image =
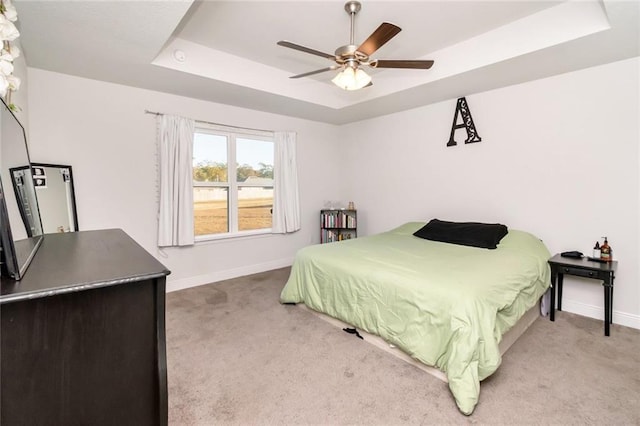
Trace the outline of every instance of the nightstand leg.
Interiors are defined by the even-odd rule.
[[[611,289],[610,284],[604,283],[604,292],[605,326],[605,331],[604,329],[605,336],[610,336],[611,307]]]
[[[558,272],[557,285],[557,289],[558,293],[557,298],[557,309],[558,311],[562,311],[562,302],[563,282],[563,275],[565,274],[559,273]]]
[[[613,278],[611,279],[610,294],[610,323],[612,326],[613,322],[613,294],[614,290],[613,283]]]
[[[550,306],[549,311],[550,321],[555,321],[555,312],[556,280],[556,274],[552,273],[551,278],[550,299]]]

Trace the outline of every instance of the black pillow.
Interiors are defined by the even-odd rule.
[[[507,235],[508,231],[507,226],[500,224],[488,224],[473,222],[450,222],[433,219],[423,227],[414,233],[413,235],[424,239],[467,246],[491,249],[495,249],[502,238]]]

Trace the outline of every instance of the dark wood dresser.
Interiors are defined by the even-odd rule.
[[[45,235],[44,240],[22,280],[17,282],[2,278],[0,297],[0,422],[1,426],[27,425],[166,425],[168,420],[165,326],[165,283],[169,271],[122,230],[112,229]]]

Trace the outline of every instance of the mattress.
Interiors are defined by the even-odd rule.
[[[496,371],[501,361],[499,345],[502,337],[526,311],[534,306],[550,284],[549,251],[538,238],[524,231],[510,230],[495,250],[491,250],[425,240],[412,235],[425,223],[411,222],[390,231],[358,239],[306,247],[297,253],[289,279],[281,293],[281,303],[303,303],[310,308],[380,337],[422,363],[438,368],[446,374],[451,391],[461,412],[470,415],[478,402],[481,381]]]

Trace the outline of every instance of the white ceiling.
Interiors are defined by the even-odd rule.
[[[344,10],[342,1],[197,1],[186,0],[152,1],[98,1],[15,0],[21,34],[20,40],[28,66],[89,78],[171,93],[210,101],[337,124],[347,123],[557,74],[638,56],[640,48],[640,3],[635,0],[511,1],[455,0],[407,1],[362,1],[362,9],[355,18],[355,40],[358,45],[384,21],[399,25],[403,30],[372,56],[378,59],[433,59],[436,63],[430,70],[366,69],[373,77],[374,86],[355,92],[342,91],[330,82],[336,71],[293,80],[289,76],[331,66],[330,60],[275,45],[278,40],[285,40],[328,53],[349,42],[349,16]],[[184,61],[176,60],[176,50],[183,54]]]

